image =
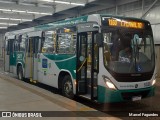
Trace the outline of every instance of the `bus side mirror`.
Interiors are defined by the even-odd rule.
[[[104,38],[102,33],[97,33],[95,39],[96,39],[95,42],[99,47],[103,47],[103,42]]]

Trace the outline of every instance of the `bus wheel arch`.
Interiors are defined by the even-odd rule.
[[[58,79],[58,88],[61,90],[62,94],[63,95],[67,97],[72,99],[74,97],[73,90],[73,84],[71,76],[68,72],[63,71],[61,72],[60,73]]]
[[[22,65],[23,64],[19,63],[17,65],[17,75],[19,80],[23,80],[24,75],[23,74],[23,70]]]

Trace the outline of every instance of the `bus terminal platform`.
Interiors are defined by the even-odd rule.
[[[42,111],[47,114],[50,114],[49,117],[45,116],[45,119],[50,120],[56,119],[67,120],[94,120],[104,120],[108,117],[99,117],[94,118],[91,116],[85,115],[89,117],[84,117],[73,115],[66,117],[62,115],[71,113],[69,111],[73,112],[74,111],[97,111],[94,109],[89,107],[75,101],[62,96],[62,95],[55,94],[51,92],[33,85],[9,76],[9,73],[6,73],[0,72],[0,111],[2,112],[4,111],[11,112],[9,111],[22,113],[22,111],[26,111],[28,112],[33,111],[35,112]],[[17,117],[14,113],[12,120],[16,120],[21,118],[18,117],[24,117],[26,116],[21,116]],[[44,119],[42,115],[37,115],[37,120]],[[8,119],[7,115],[2,117],[4,118],[0,118],[4,120]],[[117,120],[118,118],[113,117],[109,117],[109,118],[113,120]],[[22,118],[25,119],[34,119],[32,118]],[[57,115],[54,114],[57,113]],[[34,116],[29,116],[32,117]],[[38,118],[41,117],[43,118]]]

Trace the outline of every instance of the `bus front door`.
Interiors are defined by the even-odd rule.
[[[96,31],[92,32],[83,32],[78,34],[77,49],[77,88],[76,86],[77,95],[93,100],[96,100],[97,98],[97,82],[98,66],[98,50],[96,44],[94,42]]]

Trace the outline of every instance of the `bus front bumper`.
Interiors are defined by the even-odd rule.
[[[111,90],[107,88],[102,86],[98,86],[98,102],[101,103],[119,102],[123,102],[130,101],[138,100],[149,97],[154,96],[155,92],[155,86],[150,87],[141,89],[131,90]],[[139,99],[133,99],[137,97]]]

